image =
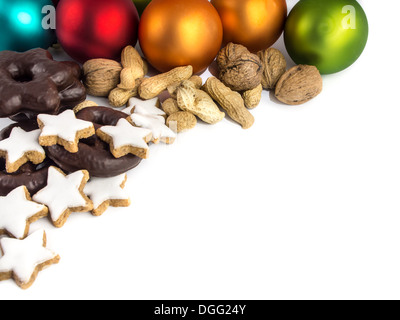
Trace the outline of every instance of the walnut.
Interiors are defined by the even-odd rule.
[[[268,90],[275,89],[276,84],[280,78],[286,71],[287,64],[285,58],[282,53],[278,50],[273,48],[268,48],[268,49],[258,52],[258,56],[262,62],[264,70],[261,82],[264,89]]]
[[[111,90],[117,87],[120,80],[120,74],[123,68],[122,68],[121,64],[115,61],[107,59],[92,59],[87,61],[83,65],[83,82],[87,90],[87,94],[95,96],[104,97],[108,96]]]
[[[298,65],[287,71],[280,79],[276,85],[275,95],[278,100],[286,104],[293,105],[298,105],[309,101],[321,93],[323,88],[323,80],[318,69],[314,66],[304,65]]]
[[[225,48],[221,49],[217,57],[217,62],[219,69],[219,78],[226,86],[235,91],[245,91],[253,89],[258,86],[261,82],[263,67],[261,62],[257,55],[253,54],[244,46],[237,44],[229,43]]]

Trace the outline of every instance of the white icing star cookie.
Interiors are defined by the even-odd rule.
[[[135,113],[127,118],[129,122],[136,126],[148,129],[152,131],[152,142],[158,144],[160,141],[169,144],[173,144],[176,138],[176,133],[172,131],[169,127],[165,125],[165,119],[161,117],[156,118],[152,116],[145,115],[141,114]]]
[[[123,112],[127,114],[127,115],[131,115],[133,113],[134,109],[134,107],[132,106],[128,106],[130,107],[127,107],[121,110],[121,112]]]
[[[15,238],[22,239],[28,236],[30,224],[43,217],[47,216],[48,212],[48,208],[45,206],[32,201],[29,192],[24,185],[13,190],[5,197],[0,197],[0,234],[7,234]]]
[[[148,100],[143,100],[136,97],[134,97],[129,99],[127,107],[124,112],[128,113],[130,108],[131,113],[136,113],[145,115],[156,116],[161,116],[165,118],[166,114],[163,110],[158,107],[160,105],[159,98],[156,98]]]
[[[72,212],[85,212],[90,211],[93,207],[92,201],[84,194],[83,190],[89,178],[89,173],[85,170],[77,171],[69,175],[65,175],[61,170],[55,167],[49,167],[48,174],[47,186],[41,190],[32,197],[34,201],[45,204],[48,207],[50,216],[54,225],[59,228],[63,226]]]
[[[0,239],[0,248],[3,255],[0,259],[0,281],[11,279],[13,278],[19,287],[20,286],[23,290],[29,288],[35,280],[39,272],[50,265],[58,263],[60,259],[59,255],[46,248],[46,234],[44,230],[38,230],[23,240],[8,238],[4,238]]]
[[[58,144],[64,147],[68,151],[72,153],[78,152],[78,143],[80,139],[87,138],[95,134],[95,129],[93,123],[76,118],[75,113],[71,110],[67,110],[58,115],[52,115],[42,114],[38,115],[37,119],[41,132],[39,139],[40,146],[50,146]]]
[[[127,178],[127,174],[122,174],[117,176],[109,178],[99,178],[93,177],[87,184],[84,189],[84,193],[89,196],[93,203],[93,207],[92,214],[96,216],[100,216],[106,211],[109,206],[116,207],[128,207],[131,203],[128,195],[124,190],[125,185]]]
[[[131,153],[139,157],[144,159],[148,158],[149,148],[147,143],[151,141],[152,137],[152,133],[151,130],[135,127],[129,123],[127,119],[120,119],[116,126],[103,126],[96,131],[97,136],[102,140],[110,145],[110,150],[114,157],[119,158]]]
[[[0,141],[0,157],[6,157],[6,171],[9,173],[15,173],[23,165],[27,162],[30,161],[35,164],[39,164],[43,162],[46,157],[45,151],[39,143],[38,140],[41,131],[39,129],[33,131],[27,132],[19,127],[12,128],[9,138]]]

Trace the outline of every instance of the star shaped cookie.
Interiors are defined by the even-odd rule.
[[[152,131],[152,142],[157,144],[161,141],[167,144],[173,144],[177,136],[175,132],[172,131],[169,127],[165,125],[165,119],[162,117],[155,117],[138,113],[134,113],[126,119],[132,124],[139,127],[148,129]]]
[[[10,137],[0,141],[0,157],[6,158],[6,169],[7,173],[15,173],[23,165],[27,162],[30,161],[35,164],[39,164],[43,162],[46,157],[45,151],[39,143],[38,140],[41,130],[36,130],[27,132],[19,127],[15,127],[11,132]]]
[[[43,217],[47,216],[48,212],[48,208],[45,206],[32,201],[29,192],[24,185],[13,190],[5,197],[0,197],[0,234],[7,234],[15,238],[22,239],[28,236],[30,224]]]
[[[23,290],[29,288],[35,280],[39,272],[50,265],[58,263],[60,259],[59,255],[46,248],[46,234],[44,230],[38,230],[23,240],[8,238],[4,238],[0,239],[0,248],[3,255],[0,259],[0,281],[11,279],[13,278],[19,287],[20,286]]]
[[[34,201],[45,204],[48,208],[51,219],[54,225],[59,228],[63,226],[72,212],[85,212],[90,211],[93,207],[93,202],[82,192],[89,178],[89,174],[86,170],[82,170],[66,175],[59,169],[51,166],[48,170],[48,175],[47,186],[41,190],[32,197]]]
[[[127,108],[123,110],[124,112],[137,113],[145,115],[158,116],[166,117],[166,113],[161,109],[157,106],[160,106],[159,98],[155,98],[148,100],[143,100],[136,97],[134,97],[129,99],[127,106]]]
[[[58,144],[64,147],[68,151],[72,153],[78,152],[78,143],[80,139],[87,138],[95,134],[95,129],[93,123],[76,118],[75,113],[71,110],[67,110],[58,115],[54,115],[42,114],[38,115],[37,119],[41,132],[39,139],[39,144],[43,146],[50,146]]]
[[[152,133],[150,129],[139,128],[132,125],[125,119],[120,119],[116,126],[103,126],[96,131],[97,136],[102,140],[110,145],[110,150],[115,158],[120,158],[130,153],[131,153],[143,159],[148,159],[149,147],[147,143],[151,141],[152,137]]]
[[[85,187],[83,192],[93,201],[93,207],[92,214],[96,216],[100,216],[106,211],[109,206],[116,207],[128,207],[131,203],[128,195],[124,190],[125,185],[127,178],[127,174],[122,174],[117,176],[109,178],[102,178],[92,177]]]

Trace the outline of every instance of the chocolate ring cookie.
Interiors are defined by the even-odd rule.
[[[34,194],[46,186],[47,183],[48,167],[55,164],[47,157],[42,164],[35,165],[29,162],[20,167],[20,169],[16,172],[11,174],[6,172],[5,163],[5,159],[0,159],[0,196],[5,196],[14,189],[20,186],[25,185],[32,196]],[[38,128],[36,122],[25,122],[11,124],[0,132],[0,141],[9,137],[13,128],[20,127],[28,132]]]
[[[139,165],[142,160],[138,157],[130,154],[120,158],[116,158],[110,153],[109,146],[95,135],[86,139],[82,139],[79,143],[77,153],[71,153],[67,151],[62,147],[57,145],[45,148],[48,156],[63,170],[69,172],[85,169],[90,173],[90,176],[99,177],[113,177],[125,173]],[[119,120],[128,117],[126,113],[106,107],[89,107],[79,111],[76,115],[77,119],[93,122],[96,130],[105,125],[115,126]]]
[[[0,52],[0,117],[9,117],[15,120],[24,118],[20,115],[33,119],[40,113],[57,114],[64,109],[71,108],[85,100],[86,96],[86,90],[80,80],[81,76],[81,68],[76,62],[63,62],[55,61],[50,53],[46,50],[38,48],[22,53],[7,51]]]

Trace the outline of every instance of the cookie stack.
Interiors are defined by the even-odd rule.
[[[71,62],[55,62],[47,50],[37,49],[22,53],[5,51],[0,53],[0,116],[17,121],[0,132],[0,158],[1,163],[0,182],[0,236],[0,247],[2,254],[0,261],[0,281],[13,278],[20,287],[25,289],[32,285],[37,275],[44,267],[58,262],[60,257],[46,248],[46,234],[44,229],[30,234],[30,225],[40,219],[48,216],[55,227],[60,228],[66,223],[71,212],[90,212],[96,216],[102,215],[109,206],[126,207],[130,205],[130,199],[124,190],[128,171],[139,165],[142,160],[149,158],[149,143],[173,143],[177,136],[165,123],[166,115],[158,106],[158,98],[146,101],[134,98],[129,101],[127,108],[121,111],[84,102],[86,98],[86,91],[80,80],[81,71],[78,64]]]

